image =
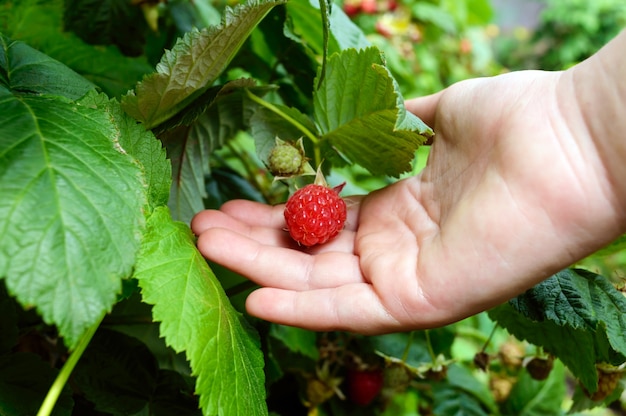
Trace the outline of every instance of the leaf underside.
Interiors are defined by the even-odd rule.
[[[221,25],[207,29],[189,31],[171,50],[166,51],[156,68],[156,72],[147,76],[137,85],[135,90],[123,97],[122,104],[125,110],[136,119],[144,123],[146,129],[151,129],[173,117],[205,92],[229,64],[251,32],[272,8],[284,2],[280,0],[261,2],[251,1],[233,9],[227,8]]]

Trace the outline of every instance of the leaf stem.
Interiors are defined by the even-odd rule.
[[[482,348],[481,352],[485,352],[497,330],[499,326],[499,324],[495,323],[489,335]]]
[[[427,345],[427,348],[433,364],[435,364],[437,360],[435,355],[430,336],[430,330],[426,330],[424,331]]]
[[[413,342],[415,331],[411,331],[408,336],[408,337],[403,353],[401,358],[404,363],[407,359]]]
[[[99,326],[104,316],[104,315],[99,319],[85,332],[61,369],[49,390],[36,416],[49,416],[52,412],[61,393],[77,363],[82,356],[85,350]]]
[[[314,154],[316,165],[321,164],[321,156],[319,146],[319,138],[312,132],[299,122],[288,115],[276,106],[264,100],[252,93],[249,89],[245,89],[247,95],[251,100],[275,113],[290,123],[304,134],[309,139],[310,139],[314,146]]]
[[[227,141],[226,147],[230,150],[232,154],[238,156],[239,160],[244,168],[248,177],[249,182],[251,182],[255,189],[259,191],[267,203],[271,201],[271,195],[266,188],[260,181],[257,177],[255,170],[255,166],[253,167],[249,157],[244,151],[240,151],[239,149],[235,147],[232,141]]]
[[[318,139],[313,133],[300,123],[296,120],[291,117],[274,105],[268,102],[253,94],[249,89],[245,89],[246,92],[249,98],[258,104],[268,109],[283,118],[289,122],[308,137],[313,143],[318,143]]]
[[[330,23],[329,19],[330,11],[329,9],[332,5],[332,1],[324,0],[319,0],[320,9],[323,29],[323,51],[322,64],[318,81],[317,85],[317,89],[319,89],[325,77],[327,63],[328,51],[329,39]]]

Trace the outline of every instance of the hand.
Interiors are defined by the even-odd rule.
[[[573,92],[563,86],[570,82],[565,74],[530,71],[462,82],[434,95],[406,102],[407,108],[435,128],[436,134],[425,170],[418,176],[406,179],[364,197],[348,198],[349,211],[346,229],[332,242],[313,249],[300,248],[288,239],[282,214],[283,206],[272,207],[245,201],[230,201],[219,211],[200,212],[192,223],[200,251],[208,258],[247,277],[262,286],[247,297],[248,313],[273,322],[317,330],[345,330],[371,334],[435,327],[451,323],[501,303],[602,246],[624,230],[624,221],[618,219],[619,202],[614,198],[600,158],[579,117]]]

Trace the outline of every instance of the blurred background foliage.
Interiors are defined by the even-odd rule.
[[[334,7],[342,9],[350,20],[362,30],[367,40],[382,50],[405,98],[431,94],[461,80],[525,69],[561,70],[571,66],[591,55],[626,26],[626,0],[335,0]],[[219,23],[225,6],[236,4],[238,0],[112,0],[105,2],[93,0],[66,0],[63,16],[52,7],[49,12],[19,16],[18,1],[0,0],[0,26],[14,38],[22,40],[67,65],[99,86],[111,97],[120,97],[156,65],[165,49],[170,48],[178,38],[195,27],[202,28]],[[321,352],[347,351],[356,357],[354,343],[368,351],[373,349],[360,343],[377,342],[376,351],[388,351],[389,356],[416,355],[416,365],[432,358],[432,366],[446,367],[438,357],[452,357],[463,366],[453,366],[448,374],[450,383],[434,390],[440,415],[462,410],[461,404],[479,402],[493,414],[537,414],[520,399],[520,408],[512,408],[514,400],[507,401],[516,382],[528,392],[537,387],[535,405],[547,393],[561,400],[564,396],[565,383],[548,386],[520,377],[521,357],[541,354],[536,347],[513,339],[501,328],[496,330],[487,315],[481,314],[459,323],[430,333],[420,332],[414,340],[400,334],[370,339],[344,339],[345,334],[327,334],[327,350],[314,348],[308,355],[314,356]],[[283,201],[289,191],[284,185],[274,182],[256,156],[253,140],[243,131],[211,155],[211,168],[206,180],[206,207],[216,208],[229,199],[242,198],[271,203]],[[257,79],[261,85],[278,84],[280,91],[267,96],[281,102],[288,95],[292,104],[306,107],[310,101],[306,87],[298,83],[303,80],[310,82],[315,75],[315,58],[293,43],[282,51],[259,31],[253,34],[220,82],[247,76]],[[302,405],[292,376],[283,376],[279,360],[310,372],[315,358],[300,362],[290,354],[301,347],[311,347],[317,340],[309,334],[272,325],[271,341],[279,340],[278,345],[268,344],[268,379],[275,382],[269,392],[269,407],[277,414],[297,414],[280,408]],[[583,261],[580,265],[611,278],[618,286],[626,276],[626,239],[621,239],[608,248]],[[329,182],[347,181],[344,194],[368,192],[392,182],[393,178],[373,176],[358,166],[332,169]],[[425,384],[420,382],[416,388],[401,396],[395,393],[385,398],[387,415],[414,415]],[[213,265],[233,303],[241,310],[249,285],[240,277]],[[486,373],[468,371],[475,363],[477,351],[492,353],[500,367],[489,380]],[[283,31],[278,8],[262,22],[264,33]],[[420,171],[426,161],[428,147],[419,148],[412,175]],[[85,43],[99,47],[101,61],[86,60]],[[360,409],[331,408],[326,414],[373,414]],[[625,414],[620,399],[604,414]],[[397,352],[392,347],[405,344],[411,348]],[[552,380],[562,379],[562,366]],[[473,396],[471,402],[460,393]],[[432,375],[433,367],[422,372]],[[39,1],[42,7],[53,2]]]

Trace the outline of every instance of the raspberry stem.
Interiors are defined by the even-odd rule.
[[[226,143],[226,147],[229,149],[232,154],[237,156],[241,163],[247,175],[248,180],[256,190],[258,190],[265,200],[272,203],[273,198],[271,194],[267,189],[267,187],[262,184],[260,180],[255,173],[256,166],[254,166],[250,159],[245,152],[239,149],[234,145],[232,139]]]
[[[402,355],[401,360],[405,363],[408,358],[408,357],[411,347],[412,346],[415,333],[415,331],[411,331],[408,336],[408,338]]]
[[[264,100],[252,93],[249,89],[245,89],[246,94],[251,100],[273,112],[287,121],[303,133],[306,137],[310,139],[314,146],[314,153],[315,165],[319,165],[321,162],[321,154],[319,146],[319,138],[312,132],[296,120],[286,114],[273,104]]]
[[[430,336],[430,330],[427,329],[424,331],[426,340],[427,348],[433,364],[437,364],[437,358],[434,352]]]

